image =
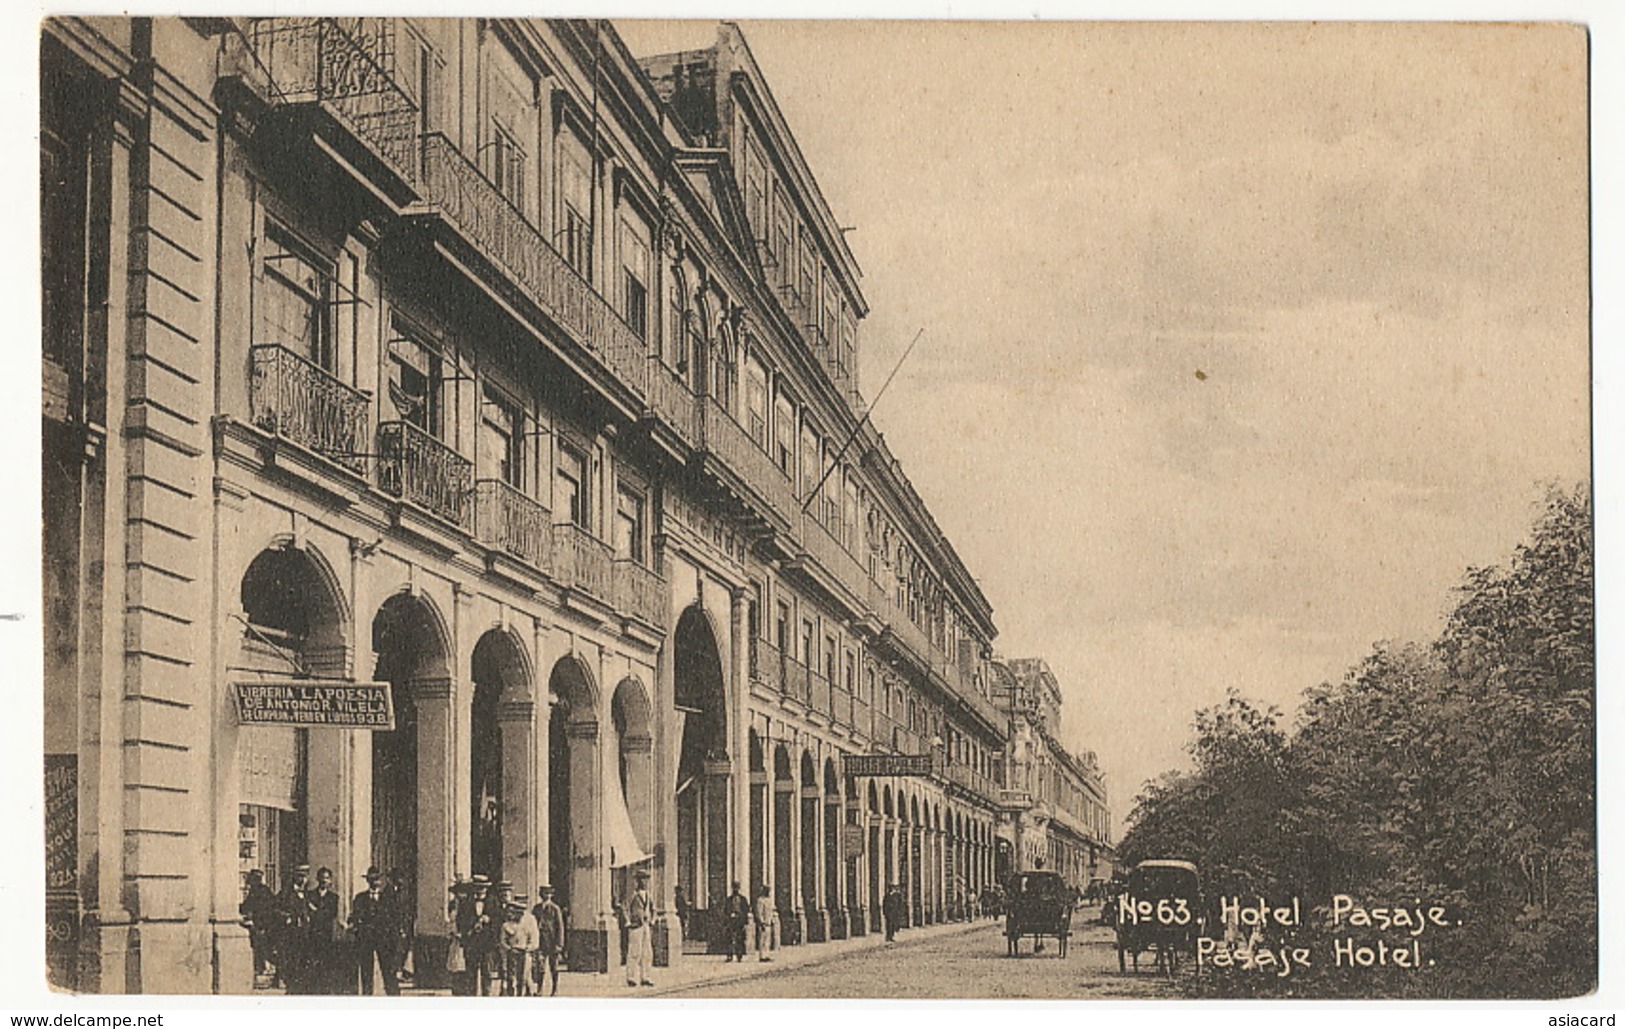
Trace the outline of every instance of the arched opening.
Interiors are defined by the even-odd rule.
[[[800,861],[799,891],[802,909],[806,913],[809,942],[822,942],[823,936],[821,929],[822,907],[819,896],[819,878],[821,847],[820,819],[821,811],[821,794],[815,762],[810,752],[803,752],[800,761],[799,789]]]
[[[620,682],[611,698],[611,726],[614,733],[613,750],[616,757],[614,790],[609,797],[606,809],[609,820],[605,833],[611,876],[611,897],[623,897],[631,892],[630,869],[651,857],[655,837],[653,791],[653,758],[650,703],[643,685],[635,679],[627,678]]]
[[[239,590],[244,625],[232,675],[249,679],[348,678],[347,619],[342,599],[325,567],[313,553],[287,545],[260,551],[245,571]],[[312,822],[319,816],[312,804],[312,794],[337,794],[337,770],[319,759],[314,783],[309,730],[287,726],[246,726],[239,730],[237,756],[240,777],[238,854],[240,876],[259,868],[272,891],[280,891],[291,868],[311,862]],[[332,855],[317,858],[331,863]]]
[[[562,657],[548,675],[552,707],[549,719],[549,847],[548,862],[549,882],[565,915],[567,960],[572,968],[596,967],[608,957],[594,948],[583,950],[583,939],[595,938],[599,899],[596,892],[596,873],[599,866],[599,783],[597,694],[585,666],[574,656]]]
[[[523,651],[510,633],[494,628],[478,639],[472,658],[471,673],[473,684],[469,786],[470,796],[470,871],[496,880],[508,879],[524,884],[530,876],[512,861],[525,847],[524,825],[530,784],[525,774],[530,711],[523,701],[528,698],[528,670]]]
[[[755,898],[766,881],[766,862],[767,842],[765,836],[765,825],[769,784],[766,772],[764,753],[759,735],[753,727],[748,733],[748,770],[750,778],[749,813],[749,896]]]
[[[826,759],[823,770],[823,849],[824,897],[829,916],[831,938],[841,939],[847,936],[843,898],[840,887],[845,862],[841,850],[841,835],[843,830],[842,794],[833,759]]]
[[[904,890],[911,916],[908,924],[917,925],[922,923],[922,906],[923,896],[921,878],[923,836],[918,799],[910,796],[907,805],[907,830],[905,838],[906,874],[904,878]]]
[[[374,678],[391,684],[396,719],[394,731],[372,733],[372,806],[371,863],[385,869],[398,870],[409,892],[405,910],[418,911],[421,822],[430,811],[441,814],[445,798],[441,784],[431,777],[420,782],[420,758],[423,705],[430,698],[449,705],[451,687],[445,639],[435,612],[425,600],[404,593],[393,596],[381,606],[372,623],[372,644],[376,659]]]
[[[696,921],[707,928],[707,939],[722,939],[712,916],[728,893],[729,843],[732,837],[729,801],[731,770],[728,742],[727,692],[717,641],[709,619],[699,607],[691,605],[679,618],[673,639],[675,702],[682,726],[676,777],[677,849],[677,884],[683,887],[692,904]]]

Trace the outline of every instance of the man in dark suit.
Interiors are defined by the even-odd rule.
[[[272,931],[278,923],[276,896],[264,882],[264,873],[259,869],[254,869],[247,874],[245,896],[238,908],[249,933],[256,981],[267,973],[267,966],[271,953],[270,939]]]
[[[894,941],[897,930],[902,926],[905,914],[903,894],[899,885],[894,883],[890,887],[882,902],[882,909],[885,932],[885,937],[888,942]]]
[[[537,924],[538,942],[534,971],[539,995],[543,984],[544,966],[551,979],[550,995],[557,995],[558,985],[558,966],[565,944],[565,927],[562,911],[554,900],[554,889],[545,884],[538,887],[539,901],[532,910]]]
[[[398,974],[402,922],[398,896],[391,890],[377,867],[369,867],[364,877],[368,888],[357,894],[352,901],[350,923],[354,932],[355,952],[361,995],[371,995],[373,988],[373,966],[376,959],[386,995],[397,996],[400,992]]]
[[[732,891],[723,903],[723,916],[726,934],[727,961],[743,962],[746,951],[747,933],[751,917],[751,906],[749,900],[742,895],[740,883],[736,881],[732,883]]]

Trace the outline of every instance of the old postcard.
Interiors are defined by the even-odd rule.
[[[40,24],[44,807],[44,945],[30,974],[69,994],[344,996],[579,998],[1578,998],[1599,986],[1591,449],[1588,34],[1562,24],[730,21],[373,16],[54,16]]]

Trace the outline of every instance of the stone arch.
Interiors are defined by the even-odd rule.
[[[371,864],[401,871],[401,879],[413,893],[405,906],[425,921],[437,914],[452,869],[447,867],[452,849],[451,797],[446,795],[452,756],[452,703],[451,644],[444,620],[431,598],[403,590],[387,597],[373,617],[371,632],[375,679],[390,682],[396,718],[394,731],[372,733],[372,799]]]
[[[799,881],[797,892],[808,918],[809,937],[810,941],[821,941],[822,937],[815,920],[820,916],[819,890],[820,886],[819,868],[822,845],[821,819],[822,807],[817,765],[811,750],[804,750],[800,753],[798,784],[798,819]]]
[[[678,616],[671,643],[675,704],[680,716],[680,736],[677,749],[676,814],[677,824],[676,859],[677,885],[683,886],[701,923],[709,925],[728,892],[734,814],[729,803],[733,773],[729,742],[729,690],[719,642],[722,637],[708,612],[700,604],[691,604]]]
[[[350,609],[336,576],[317,549],[297,547],[290,535],[276,537],[247,563],[239,583],[239,621],[232,626],[240,635],[237,651],[231,659],[231,678],[244,681],[350,677]],[[280,889],[294,866],[315,862],[343,868],[338,853],[316,828],[329,811],[339,808],[346,786],[342,772],[321,747],[312,752],[309,730],[287,726],[245,726],[237,731],[236,756],[239,772],[238,817],[257,866],[273,890]]]
[[[653,713],[648,693],[641,680],[628,675],[618,683],[611,699],[611,724],[615,732],[619,784],[636,840],[644,854],[651,853],[657,835],[654,820]]]
[[[496,626],[478,638],[471,659],[470,758],[468,784],[470,803],[470,872],[528,885],[531,871],[515,860],[529,849],[533,701],[530,660],[516,634]]]
[[[792,880],[794,842],[792,821],[795,799],[794,770],[788,749],[782,742],[773,749],[773,872],[773,896],[776,907],[783,913],[792,910],[795,885]]]
[[[549,672],[548,691],[550,702],[548,745],[549,790],[548,879],[565,914],[570,963],[595,966],[604,961],[599,948],[598,916],[607,899],[608,882],[600,873],[609,857],[602,853],[599,691],[590,669],[580,657],[568,653],[557,660]]]
[[[748,877],[749,895],[753,901],[767,880],[767,863],[771,848],[767,838],[766,815],[771,799],[772,784],[768,777],[765,754],[760,735],[753,725],[747,732],[747,765],[749,780],[748,816],[749,838]]]

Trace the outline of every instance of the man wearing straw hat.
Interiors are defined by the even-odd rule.
[[[652,899],[648,891],[649,873],[640,869],[635,874],[635,889],[628,898],[624,906],[627,929],[627,945],[626,980],[628,986],[654,986],[649,977],[652,960],[651,922],[653,915]]]
[[[542,992],[544,968],[551,978],[551,995],[557,996],[558,990],[559,961],[564,948],[566,934],[562,910],[554,900],[554,891],[551,885],[544,884],[538,887],[538,902],[532,911],[537,927],[537,951],[534,965],[537,993]]]
[[[526,908],[527,898],[522,894],[514,894],[507,899],[500,935],[500,949],[503,983],[502,996],[532,996],[532,978],[531,965],[532,957],[539,945],[536,919]]]

